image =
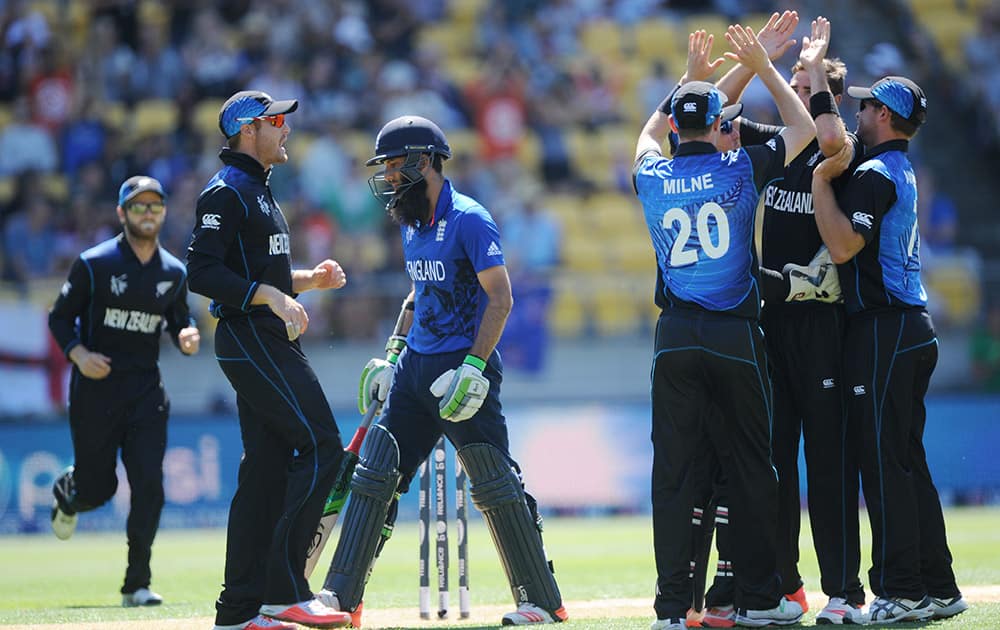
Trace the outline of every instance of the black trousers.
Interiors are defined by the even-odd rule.
[[[228,524],[224,589],[217,602],[216,624],[223,625],[242,623],[255,616],[261,604],[283,604],[311,599],[312,593],[304,575],[306,553],[344,453],[337,425],[319,383],[298,343],[288,341],[282,320],[266,311],[245,317],[220,320],[215,337],[216,355],[221,367],[236,392],[244,452],[239,469],[237,489],[231,504]]]
[[[770,459],[770,428],[771,394],[762,333],[754,321],[706,312],[667,308],[658,321],[652,375],[652,440],[653,444],[652,501],[657,590],[654,606],[658,618],[684,618],[693,598],[691,571],[692,548],[691,515],[703,489],[704,477],[698,474],[695,461],[705,433],[726,457],[719,457],[729,483],[730,522],[733,539],[733,567],[736,579],[735,605],[741,608],[768,609],[777,605],[780,596],[775,568],[775,535],[777,504],[777,478]],[[713,401],[720,413],[706,413]]]
[[[861,432],[861,476],[873,537],[872,562],[869,578],[872,591],[878,596],[920,599],[925,595],[948,598],[958,595],[939,497],[930,474],[922,441],[926,418],[924,399],[938,356],[937,338],[929,315],[923,308],[893,309],[853,316],[848,323],[844,357],[847,410],[850,418],[859,424]]]
[[[169,406],[158,370],[138,372],[115,372],[114,367],[106,379],[92,380],[81,375],[75,368],[72,373],[69,417],[74,453],[74,478],[76,494],[70,507],[79,512],[84,512],[101,506],[113,497],[118,487],[116,471],[119,449],[130,487],[130,508],[126,526],[128,545],[128,563],[121,593],[128,593],[149,587],[151,579],[151,549],[157,531],[164,500],[162,465],[166,447]]]
[[[800,436],[804,439],[808,505],[815,549],[820,570],[822,591],[829,597],[837,596],[859,605],[864,603],[864,591],[860,581],[860,540],[858,510],[859,474],[855,447],[859,438],[855,430],[849,435],[842,402],[842,343],[845,325],[842,306],[816,303],[765,307],[761,321],[765,335],[774,391],[774,407],[772,447],[779,480],[779,499],[777,541],[778,568],[784,594],[793,593],[803,585],[798,569],[800,522],[800,485],[798,463]]]

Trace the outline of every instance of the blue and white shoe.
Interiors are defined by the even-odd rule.
[[[878,597],[870,604],[866,618],[868,624],[888,624],[905,621],[926,621],[932,618],[934,613],[934,606],[930,597],[925,597],[920,600],[914,600],[898,597]]]

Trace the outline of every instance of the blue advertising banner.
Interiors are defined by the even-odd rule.
[[[512,454],[521,465],[526,486],[546,512],[647,511],[652,457],[648,405],[639,403],[518,405],[507,409]],[[169,441],[164,463],[166,505],[160,522],[163,528],[223,526],[235,488],[237,470],[242,452],[238,423],[234,416],[174,416],[169,423]],[[930,466],[945,502],[960,495],[974,501],[1000,498],[1000,460],[994,451],[1000,443],[1000,397],[938,397],[928,401],[928,420],[924,442]],[[52,482],[72,460],[72,448],[67,424],[0,424],[0,533],[48,532]],[[80,519],[80,530],[124,529],[130,494],[123,467],[119,464],[119,490],[110,503]],[[356,410],[336,410],[344,441],[350,439],[359,420]],[[400,503],[400,519],[416,518],[416,492],[409,492]],[[449,446],[448,469],[453,473],[453,453]],[[453,477],[449,477],[449,492],[454,492]]]

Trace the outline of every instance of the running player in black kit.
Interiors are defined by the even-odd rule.
[[[166,447],[169,405],[158,369],[160,337],[164,328],[183,354],[196,354],[201,338],[187,307],[186,272],[182,263],[159,245],[158,235],[166,214],[164,189],[155,178],[135,175],[121,185],[116,212],[124,232],[84,252],[77,258],[48,318],[51,333],[74,365],[70,383],[69,418],[74,451],[74,464],[55,481],[52,526],[57,538],[68,539],[75,529],[79,513],[95,509],[110,500],[117,490],[117,454],[120,449],[131,492],[127,524],[128,566],[121,591],[125,607],[160,605],[163,597],[151,590],[150,557],[164,499],[162,464]]]
[[[310,270],[292,270],[288,224],[268,185],[271,166],[288,161],[284,146],[291,128],[286,117],[297,108],[297,100],[275,101],[263,92],[243,91],[225,101],[218,120],[228,145],[220,154],[224,167],[208,182],[197,203],[194,232],[188,254],[190,290],[212,298],[211,312],[219,320],[215,335],[216,358],[236,393],[244,451],[237,490],[230,507],[224,588],[216,604],[216,630],[292,627],[291,623],[317,627],[348,626],[351,616],[332,610],[315,599],[304,576],[306,553],[344,453],[339,432],[326,398],[297,338],[307,330],[308,314],[295,297],[306,290],[340,288],[347,280],[338,263],[327,259]]]

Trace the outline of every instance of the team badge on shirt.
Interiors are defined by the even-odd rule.
[[[114,295],[119,296],[123,294],[127,288],[127,274],[123,274],[119,276],[112,275],[110,279],[111,283],[111,291]]]
[[[161,281],[156,284],[156,297],[161,297],[166,294],[169,289],[174,285],[173,281]]]
[[[68,296],[72,288],[71,282],[67,281],[62,285],[60,293],[64,296]]]
[[[443,219],[438,222],[435,240],[437,242],[442,242],[444,239],[445,230],[447,225],[447,220]]]
[[[270,216],[271,212],[271,207],[264,194],[257,196],[257,201],[261,211],[266,215]]]

